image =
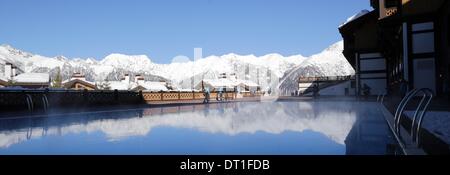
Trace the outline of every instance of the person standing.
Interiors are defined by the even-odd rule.
[[[317,84],[314,84],[313,89],[313,95],[315,99],[317,97],[319,92],[319,88]]]

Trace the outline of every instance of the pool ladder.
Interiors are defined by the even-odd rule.
[[[387,94],[385,93],[379,93],[377,97],[377,102],[379,102],[383,104],[385,97]]]
[[[416,147],[420,147],[420,135],[421,127],[423,123],[423,119],[427,111],[428,107],[431,102],[433,98],[433,91],[427,88],[423,88],[421,89],[414,89],[406,94],[406,95],[401,101],[396,110],[394,117],[394,127],[395,133],[399,136],[401,136],[400,130],[401,127],[402,115],[406,107],[413,97],[418,96],[416,95],[422,96],[420,101],[414,113],[413,117],[410,132],[411,130],[411,138],[412,142],[416,144]]]
[[[32,101],[32,96],[30,94],[26,94],[25,98],[26,97],[27,106],[30,113],[32,113],[34,108],[33,99]]]
[[[28,111],[31,113],[33,113],[34,109],[33,97],[29,94],[26,94],[25,97],[27,105]],[[47,112],[49,105],[48,99],[46,95],[44,94],[41,99],[42,99],[43,108],[44,112]]]

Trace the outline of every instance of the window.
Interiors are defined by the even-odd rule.
[[[447,18],[447,35],[448,45],[450,45],[450,15],[448,15]]]
[[[399,1],[397,0],[385,0],[385,8],[389,8],[398,7],[399,3]]]

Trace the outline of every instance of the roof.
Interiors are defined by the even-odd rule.
[[[22,73],[24,74],[20,74],[13,78],[16,83],[25,83],[42,84],[47,84],[50,82],[50,78],[48,73]]]
[[[342,34],[343,29],[344,30],[348,30],[359,26],[359,25],[364,23],[364,21],[372,19],[377,21],[378,19],[378,11],[374,10],[370,11],[363,11],[349,18],[345,23],[338,27]]]
[[[347,22],[345,22],[338,27],[341,27],[361,17],[362,16],[363,16],[370,12],[369,10],[363,10],[358,13],[350,17],[345,21]]]
[[[66,88],[71,87],[73,84],[78,83],[85,85],[94,89],[96,88],[95,83],[81,79],[76,78],[72,78],[69,82],[69,80],[67,80],[61,83],[66,87]]]
[[[260,86],[256,83],[252,81],[248,80],[238,80],[236,81],[237,85],[242,85],[252,87],[258,87]]]
[[[213,87],[216,88],[224,87],[233,88],[237,85],[236,82],[234,82],[228,79],[207,79],[203,80],[204,84],[208,84]]]
[[[233,88],[237,86],[242,86],[255,87],[259,87],[259,85],[249,80],[244,80],[236,79],[238,80],[222,79],[206,79],[204,80],[203,81],[204,85],[207,86],[211,86],[214,88]],[[197,88],[201,87],[201,83],[203,83],[201,82],[196,86]]]
[[[138,84],[134,84],[132,88],[130,89],[135,89],[139,87],[143,87],[142,88],[148,91],[168,91],[168,89],[165,85],[165,82],[156,82],[147,81],[143,82],[139,82]]]
[[[110,89],[115,90],[115,89],[120,90],[129,90],[132,86],[132,84],[130,83],[125,82],[121,81],[110,81],[109,83],[108,81],[110,88]]]

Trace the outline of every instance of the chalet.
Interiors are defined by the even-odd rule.
[[[169,91],[168,83],[164,82],[158,82],[146,81],[143,76],[139,75],[135,75],[134,81],[131,81],[130,76],[129,74],[125,74],[125,76],[120,80],[122,81],[112,81],[108,82],[111,90],[116,90],[139,91],[152,91],[156,92],[163,91]]]
[[[86,80],[85,76],[79,73],[74,73],[71,78],[62,82],[63,87],[67,89],[80,90],[85,90],[83,89],[89,90],[93,90],[97,89],[95,83]]]
[[[130,90],[132,87],[133,86],[131,80],[130,82],[130,78],[129,74],[125,74],[123,78],[122,77],[120,81],[110,81],[108,82],[111,90]]]
[[[449,94],[450,74],[450,37],[449,33],[450,29],[450,9],[449,1],[443,0],[371,0],[370,2],[374,10],[364,15],[358,19],[350,22],[340,27],[339,29],[344,39],[344,54],[357,71],[357,84],[360,85],[364,83],[370,86],[374,86],[373,80],[368,82],[367,78],[382,80],[383,75],[389,88],[389,92],[395,92],[398,88],[400,82],[404,81],[408,89],[419,88],[431,88],[436,95],[442,95]],[[385,71],[382,70],[384,64]]]
[[[260,85],[257,84],[252,81],[248,80],[238,80],[234,82],[237,87],[237,91],[242,93],[245,92],[254,92],[261,91]]]
[[[144,77],[138,74],[139,75],[135,75],[135,80],[133,85],[132,86],[131,91],[151,91],[155,92],[164,91],[169,91],[168,84],[165,82],[159,82],[145,81]]]
[[[195,89],[208,89],[213,92],[216,91],[230,91],[228,92],[235,91],[236,89],[236,83],[228,79],[222,78],[218,79],[205,79],[203,80],[195,86]]]
[[[22,73],[24,74],[20,74],[12,78],[12,86],[20,87],[25,88],[33,89],[48,88],[50,85],[50,77],[48,73]]]
[[[10,63],[5,63],[4,68],[4,73],[2,77],[0,79],[0,87],[4,87],[8,86],[13,87],[17,87],[33,89],[45,88],[49,87],[50,83],[50,78],[49,74],[45,73],[23,73],[24,71],[17,67],[17,66]]]
[[[236,74],[232,73],[228,75],[225,73],[221,73],[223,74],[220,74],[218,79],[205,79],[203,80],[195,86],[195,89],[208,89],[211,91],[230,91],[228,92],[235,91],[244,93],[247,92],[256,92],[261,90],[260,86],[256,83],[253,82],[249,80],[242,80],[237,78]]]

